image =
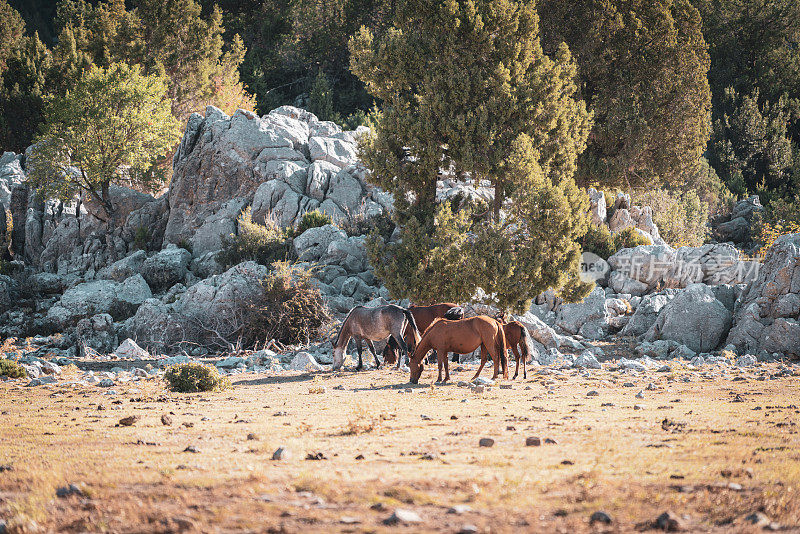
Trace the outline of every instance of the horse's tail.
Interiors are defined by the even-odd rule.
[[[524,343],[521,343],[521,353],[523,360],[523,362],[527,362],[533,352],[533,348],[532,337],[529,332],[527,328],[523,324],[519,324],[522,333],[521,335],[521,339]]]
[[[410,310],[404,308],[403,312],[412,328],[412,332],[414,337],[415,344],[419,343],[421,339],[419,330],[416,323],[413,315]]]
[[[505,375],[505,371],[507,368],[507,347],[508,347],[504,329],[502,325],[498,321],[497,325],[498,335],[495,340],[496,350],[500,359],[500,364],[501,364]]]

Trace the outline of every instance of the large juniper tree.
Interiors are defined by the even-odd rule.
[[[544,55],[539,41],[538,18],[533,2],[509,0],[491,1],[475,0],[447,1],[409,0],[396,3],[394,26],[379,40],[364,28],[351,40],[351,67],[384,108],[375,118],[373,135],[365,140],[362,155],[378,184],[394,193],[397,221],[402,227],[400,243],[383,244],[376,238],[371,243],[370,252],[375,269],[395,297],[407,296],[419,302],[443,299],[467,300],[481,288],[486,300],[507,309],[524,309],[531,298],[547,288],[559,288],[576,279],[579,251],[575,240],[585,232],[586,200],[573,181],[577,158],[584,148],[591,121],[583,103],[575,98],[575,67],[565,45],[552,56]],[[495,201],[488,220],[472,220],[464,213],[453,214],[448,204],[436,207],[436,177],[442,167],[475,180],[488,179],[495,188]]]
[[[594,123],[586,150],[580,158],[577,179],[578,183],[633,187],[642,187],[657,183],[682,184],[695,175],[710,132],[710,95],[708,82],[709,56],[703,37],[699,12],[686,0],[539,0],[539,11],[542,21],[542,39],[546,51],[555,51],[562,42],[568,43],[578,65],[579,93],[594,114]]]

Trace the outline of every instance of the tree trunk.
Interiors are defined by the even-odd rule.
[[[116,227],[116,222],[115,215],[113,207],[110,196],[110,183],[106,180],[102,185],[101,195],[102,195],[101,203],[106,214],[108,224],[110,225],[110,231],[113,231]]]
[[[504,199],[504,186],[501,180],[497,180],[495,183],[495,191],[493,203],[493,218],[495,222],[499,222],[499,218],[500,210],[502,206]]]

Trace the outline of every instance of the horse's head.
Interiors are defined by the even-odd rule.
[[[409,362],[410,372],[410,383],[417,384],[422,373],[424,369],[424,365],[421,361],[418,363],[413,359]]]

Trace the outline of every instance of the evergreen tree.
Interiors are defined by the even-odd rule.
[[[542,25],[542,38],[545,50],[553,52],[563,41],[568,44],[578,63],[580,95],[594,114],[594,122],[587,149],[580,158],[577,179],[579,183],[631,187],[642,187],[657,183],[682,184],[695,174],[710,133],[710,96],[707,78],[709,58],[698,11],[686,0],[580,0],[569,2],[558,0],[542,0],[538,2]]]
[[[396,3],[395,26],[379,39],[363,27],[350,43],[352,69],[366,84],[373,96],[383,102],[383,112],[376,114],[373,137],[366,138],[361,155],[373,172],[373,180],[395,194],[397,222],[402,225],[401,242],[385,245],[373,238],[370,248],[373,266],[395,297],[410,295],[422,303],[447,297],[467,301],[480,287],[487,301],[508,309],[522,310],[532,297],[549,287],[560,288],[577,277],[579,250],[575,240],[585,232],[587,201],[572,181],[577,157],[584,148],[589,128],[589,113],[575,97],[575,67],[565,46],[552,57],[545,56],[539,42],[537,13],[532,3],[515,0],[446,2],[412,0]],[[440,168],[492,182],[496,193],[492,219],[469,224],[449,212],[449,207],[435,207],[436,178]],[[507,210],[502,211],[507,194],[514,198]]]
[[[18,12],[8,4],[7,0],[0,0],[0,82],[2,82],[2,76],[7,67],[7,63],[9,59],[16,55],[22,44],[25,31],[25,24],[22,18]]]
[[[29,182],[48,198],[70,199],[79,193],[86,193],[101,203],[107,223],[116,224],[115,215],[109,192],[111,183],[139,186],[148,189],[156,187],[152,180],[158,177],[149,172],[155,159],[167,153],[179,138],[179,124],[163,103],[167,90],[166,79],[157,75],[144,76],[138,66],[131,67],[124,63],[113,63],[107,68],[93,67],[82,75],[75,87],[63,97],[48,98],[43,132],[37,139],[28,161]]]

